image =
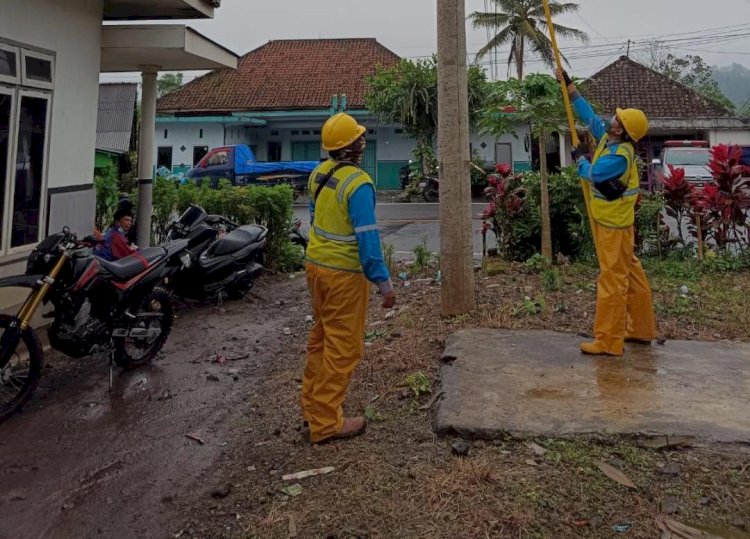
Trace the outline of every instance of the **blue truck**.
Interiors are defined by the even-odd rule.
[[[310,173],[319,165],[319,161],[259,162],[249,146],[240,144],[219,147],[209,151],[199,163],[185,174],[184,181],[200,181],[211,180],[215,186],[222,179],[227,179],[234,185],[258,185],[271,186],[281,184],[290,184],[295,190],[295,195],[305,190]]]

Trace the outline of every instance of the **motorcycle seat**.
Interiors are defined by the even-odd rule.
[[[108,261],[100,258],[100,264],[116,278],[121,281],[126,281],[134,277],[163,258],[167,255],[167,250],[162,247],[151,247],[140,251],[137,253],[115,261]]]
[[[265,228],[250,225],[241,227],[230,232],[214,243],[210,250],[210,254],[220,256],[233,253],[253,243],[259,241],[265,232]]]

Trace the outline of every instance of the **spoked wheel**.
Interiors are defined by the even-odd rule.
[[[28,402],[37,386],[43,369],[43,355],[41,343],[33,330],[28,329],[21,332],[14,350],[4,358],[0,358],[0,422],[2,422],[21,409]],[[0,333],[5,336],[6,331],[10,331],[12,317],[5,315],[0,315]]]
[[[173,309],[170,295],[164,290],[156,287],[142,302],[136,312],[131,311],[136,317],[127,328],[129,333],[127,337],[114,337],[114,360],[117,365],[125,369],[134,369],[148,364],[154,359],[165,343],[170,333],[173,321]]]

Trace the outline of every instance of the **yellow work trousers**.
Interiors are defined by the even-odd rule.
[[[595,341],[602,344],[607,353],[618,355],[623,354],[625,337],[643,340],[650,340],[656,337],[656,326],[650,286],[641,264],[634,252],[634,228],[610,228],[593,221],[593,233],[600,270],[597,286],[597,299],[594,326]]]
[[[362,273],[357,273],[334,270],[308,263],[306,270],[315,322],[308,339],[308,356],[304,374],[301,401],[304,416],[310,427],[310,437],[313,442],[319,442],[340,432],[343,425],[343,415],[342,406],[352,374],[364,354],[364,330],[371,286]]]

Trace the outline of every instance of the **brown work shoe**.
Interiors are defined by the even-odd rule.
[[[366,419],[361,416],[350,418],[344,418],[344,422],[341,431],[332,437],[338,439],[355,437],[365,433],[367,425]]]
[[[364,417],[344,418],[344,422],[341,431],[334,435],[317,441],[313,441],[313,444],[318,445],[327,443],[337,439],[343,439],[355,437],[363,434],[366,430],[367,423]]]

